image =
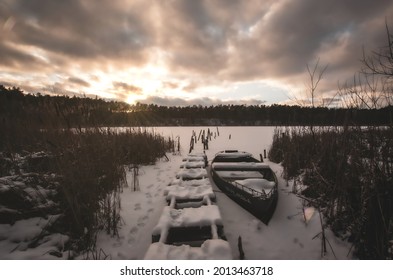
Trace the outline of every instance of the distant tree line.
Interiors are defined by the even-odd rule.
[[[108,101],[98,98],[59,96],[52,96],[39,94],[26,94],[20,88],[0,86],[0,119],[3,126],[19,123],[37,127],[69,127],[106,126],[154,126],[177,125],[257,125],[290,126],[318,125],[322,126],[345,125],[393,125],[393,106],[389,105],[381,108],[369,108],[363,109],[355,107],[339,108],[293,106],[283,105],[227,105],[205,106],[197,105],[184,107],[151,105],[138,103],[134,105],[116,101]]]

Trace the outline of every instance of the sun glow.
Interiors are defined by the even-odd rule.
[[[124,77],[124,72],[120,74],[118,79],[120,79],[141,89],[141,93],[139,94],[134,93],[130,92],[127,97],[126,102],[130,104],[135,104],[138,100],[142,100],[148,96],[155,95],[159,95],[163,92],[164,88],[164,82],[168,77],[168,69],[164,65],[160,65],[160,63],[153,63],[149,64],[142,68],[133,68],[128,70]],[[126,77],[132,77],[132,81],[128,78]]]
[[[142,89],[143,93],[143,94],[147,94],[147,95],[159,93],[162,89],[162,84],[161,80],[155,79],[142,79],[144,80],[139,80],[134,82],[134,84]]]
[[[131,95],[130,93],[125,101],[127,103],[133,105],[137,103],[140,98],[140,96],[136,95],[131,93]]]

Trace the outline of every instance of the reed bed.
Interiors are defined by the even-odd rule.
[[[300,128],[280,129],[275,131],[272,147],[269,152],[269,159],[276,162],[281,162],[284,168],[284,175],[287,180],[294,180],[295,187],[294,192],[300,189],[299,194],[308,197],[311,202],[323,212],[326,222],[336,234],[352,242],[355,255],[362,259],[389,259],[393,257],[392,251],[393,229],[393,139],[393,129],[388,127],[298,127]],[[296,186],[302,185],[302,189]]]
[[[127,185],[125,173],[129,166],[137,166],[143,164],[151,164],[173,148],[173,142],[143,128],[127,128],[120,131],[109,128],[69,129],[31,129],[21,126],[14,126],[1,136],[1,147],[3,152],[0,160],[2,176],[18,173],[34,172],[40,174],[56,174],[58,185],[56,201],[59,203],[61,216],[55,224],[53,229],[72,236],[69,248],[77,252],[95,249],[96,236],[99,231],[104,230],[109,234],[116,235],[121,222],[120,209],[121,209],[120,194]],[[13,163],[8,159],[22,156],[28,160],[30,154],[37,154],[38,151],[41,156],[25,162],[21,168],[17,160]]]

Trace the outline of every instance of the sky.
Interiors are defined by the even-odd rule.
[[[352,79],[355,73],[360,70],[363,50],[370,52],[387,45],[386,21],[393,31],[393,1],[389,0],[208,0],[107,0],[0,0],[0,84],[7,86],[17,86],[30,93],[81,95],[94,96],[133,103],[137,102],[171,106],[234,104],[285,104],[308,97],[307,87],[310,78],[307,72],[307,64],[312,69],[318,62],[317,73],[327,66],[317,90],[319,97],[327,98],[335,96],[339,84],[343,84]]]

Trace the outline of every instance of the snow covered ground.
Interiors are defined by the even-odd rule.
[[[279,201],[273,217],[268,226],[265,225],[218,190],[212,182],[223,221],[224,231],[231,247],[233,259],[239,258],[238,239],[241,235],[242,244],[246,259],[299,259],[303,260],[322,259],[345,259],[352,258],[350,251],[350,244],[337,239],[329,229],[325,231],[328,242],[327,246],[328,252],[323,258],[321,254],[321,241],[320,237],[321,229],[319,213],[311,208],[304,208],[301,200],[295,195],[291,193],[292,187],[291,181],[288,185],[281,177],[282,169],[279,164],[269,163],[279,178]],[[177,175],[183,158],[187,155],[193,129],[198,134],[202,128],[207,131],[208,127],[163,127],[153,129],[157,132],[166,136],[180,137],[181,143],[181,155],[168,155],[170,161],[160,160],[155,166],[142,166],[139,178],[140,191],[134,192],[129,188],[124,190],[122,197],[122,209],[123,225],[119,232],[119,238],[113,238],[104,234],[99,235],[97,247],[101,249],[113,259],[143,259],[151,242],[151,235],[160,218],[166,203],[164,194],[167,186]],[[272,140],[274,128],[270,127],[219,127],[219,137],[215,127],[210,127],[211,132],[216,133],[216,138],[209,142],[209,149],[206,153],[210,161],[216,152],[227,149],[235,149],[248,151],[258,158],[264,149],[268,150]],[[199,141],[195,149],[200,151],[204,148]]]
[[[168,193],[167,185],[174,180],[179,173],[182,160],[188,153],[191,136],[194,130],[197,136],[202,129],[209,129],[214,135],[209,143],[209,148],[206,153],[210,162],[218,151],[230,149],[235,149],[249,152],[257,158],[271,145],[274,128],[270,127],[219,127],[217,132],[217,127],[160,127],[151,129],[164,136],[179,137],[181,142],[181,154],[168,154],[169,161],[163,158],[154,165],[142,166],[139,172],[139,190],[134,191],[132,187],[125,188],[121,196],[121,209],[122,223],[118,237],[111,237],[103,232],[98,236],[97,251],[101,250],[111,259],[143,259],[151,243],[153,231],[159,221],[164,209],[167,204],[164,194]],[[320,220],[318,212],[311,208],[304,208],[301,200],[295,195],[291,193],[292,187],[291,181],[287,184],[281,177],[282,169],[280,165],[269,163],[279,179],[279,198],[276,210],[268,226],[265,225],[235,203],[213,185],[226,236],[230,245],[234,260],[239,258],[238,241],[240,235],[246,259],[330,259],[351,259],[350,244],[337,239],[330,230],[326,230],[326,236],[329,242],[327,246],[328,252],[325,257],[321,257]],[[21,220],[12,226],[4,224],[0,225],[0,259],[44,259],[67,258],[68,254],[64,252],[61,256],[50,254],[54,249],[58,250],[69,237],[59,235],[53,236],[37,248],[30,248],[23,243],[29,236],[40,233],[47,221],[39,218],[34,218],[27,220]],[[200,140],[194,149],[202,151],[203,147]],[[131,171],[127,173],[128,183],[133,181]],[[16,239],[21,240],[19,245],[15,243]],[[173,254],[186,254],[182,251]]]

